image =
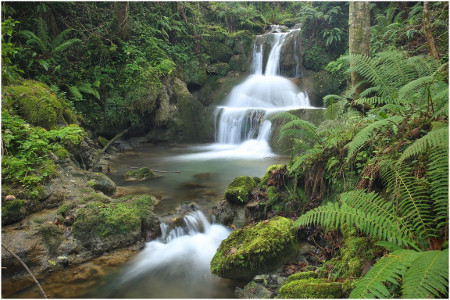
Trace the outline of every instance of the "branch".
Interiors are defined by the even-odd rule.
[[[30,270],[24,262],[14,253],[10,250],[2,243],[2,247],[4,247],[12,256],[18,260],[30,275],[35,282],[39,288],[41,292],[45,299],[47,299],[48,298],[41,286],[37,280],[31,272]]]

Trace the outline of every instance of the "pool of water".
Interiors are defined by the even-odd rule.
[[[230,230],[219,224],[213,224],[211,216],[213,208],[223,197],[224,192],[229,183],[237,176],[244,175],[262,177],[268,166],[278,163],[286,163],[287,159],[268,152],[261,153],[252,150],[255,142],[251,142],[241,146],[220,145],[195,145],[163,146],[145,145],[136,149],[120,153],[110,161],[108,176],[116,182],[118,189],[114,197],[133,194],[153,194],[160,200],[154,211],[164,223],[180,213],[180,206],[192,207],[192,203],[202,212],[195,222],[200,222],[199,229],[171,239],[160,239],[146,243],[145,248],[141,251],[119,250],[84,264],[55,272],[40,280],[43,287],[52,298],[233,298],[237,282],[220,278],[210,273],[209,263],[221,241],[229,234]],[[165,171],[164,173],[155,172],[161,177],[139,182],[131,182],[124,180],[124,173],[139,167],[147,167],[154,170]],[[28,288],[7,297],[22,298],[41,298],[38,289],[28,282]]]

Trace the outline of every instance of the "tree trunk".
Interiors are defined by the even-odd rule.
[[[352,54],[356,54],[369,56],[370,52],[370,13],[369,2],[359,1],[355,2],[351,0],[349,10],[349,42],[350,64],[351,68],[353,64],[351,57]],[[355,72],[351,72],[351,77],[352,87],[356,87],[362,80],[361,76]],[[355,92],[353,95],[353,99],[357,99],[362,90],[361,86],[355,90]]]
[[[430,21],[429,4],[427,0],[425,3],[424,1],[423,13],[423,17],[424,29],[428,47],[430,55],[434,57],[435,59],[439,59],[439,55],[435,45],[435,42],[433,37],[432,32]]]
[[[128,33],[128,20],[129,2],[127,1],[125,2],[115,2],[117,15],[117,33],[120,38],[124,40],[128,38],[129,31]]]

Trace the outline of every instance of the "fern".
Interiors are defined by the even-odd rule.
[[[438,129],[429,131],[426,135],[421,138],[417,140],[406,149],[402,154],[399,159],[398,164],[402,163],[405,160],[423,153],[428,150],[432,147],[439,146],[441,147],[449,145],[448,136],[448,127],[443,127]]]
[[[390,203],[383,200],[380,196],[373,192],[368,194],[363,191],[353,191],[341,194],[341,205],[334,203],[329,203],[326,205],[320,206],[313,210],[309,211],[296,220],[295,226],[319,225],[329,227],[336,228],[346,223],[350,226],[354,226],[369,236],[383,240],[396,243],[405,246],[413,246],[416,248],[416,243],[411,236],[413,234],[400,218],[396,216]]]
[[[430,298],[435,297],[440,298],[448,294],[448,258],[448,249],[441,251],[425,251],[414,255],[415,259],[407,272],[403,275],[402,294],[404,298]]]
[[[323,143],[319,137],[316,132],[317,128],[313,123],[298,118],[293,120],[292,120],[287,123],[281,127],[280,132],[280,139],[286,135],[287,130],[294,128],[299,128],[303,129],[301,131],[297,131],[297,133],[303,133],[303,134],[319,143]]]
[[[403,220],[410,226],[415,233],[416,238],[420,241],[422,249],[427,249],[429,240],[433,235],[433,218],[432,213],[433,209],[428,190],[430,189],[424,180],[419,179],[409,174],[410,169],[398,167],[390,160],[385,160],[380,163],[380,172],[381,176],[386,183],[388,190],[398,204],[399,214],[403,216]]]
[[[361,148],[368,142],[370,141],[372,137],[374,132],[388,126],[395,126],[403,121],[404,117],[402,116],[394,115],[394,116],[384,119],[375,122],[365,127],[357,133],[351,142],[347,144],[348,151],[347,160],[348,160]]]
[[[83,95],[82,95],[77,87],[78,86],[68,86],[68,88],[73,97],[77,100],[81,100],[83,99]]]
[[[389,283],[394,286],[398,286],[401,278],[412,264],[418,253],[412,250],[397,250],[383,258],[374,265],[364,277],[357,282],[355,287],[350,294],[350,298],[390,298],[391,295],[385,284]]]

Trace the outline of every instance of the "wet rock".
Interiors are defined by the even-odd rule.
[[[146,167],[143,167],[136,170],[133,170],[126,172],[124,176],[126,181],[144,181],[144,180],[157,177],[154,173],[153,171]]]
[[[236,288],[235,292],[235,296],[239,298],[263,299],[268,298],[272,298],[272,294],[273,294],[270,290],[259,284],[253,281],[252,281],[246,285],[243,289],[238,287]]]
[[[244,206],[236,204],[231,203],[226,200],[221,200],[215,210],[215,214],[218,223],[223,224],[226,226],[234,225],[237,228],[241,228],[251,223],[252,219],[250,218],[250,214],[248,209]]]
[[[298,251],[296,233],[296,229],[293,225],[293,221],[282,217],[276,217],[272,219],[260,222],[252,226],[233,231],[228,238],[222,242],[211,262],[211,269],[212,273],[225,278],[234,279],[251,279],[257,274],[275,270],[285,262],[295,257]]]
[[[90,173],[88,177],[88,180],[87,184],[95,190],[101,191],[102,192],[106,195],[111,196],[116,190],[116,184],[110,179],[105,175],[101,173]]]
[[[246,176],[238,176],[229,184],[226,190],[224,195],[226,200],[232,203],[239,204],[247,204],[250,200],[251,193],[256,184],[252,177]]]

